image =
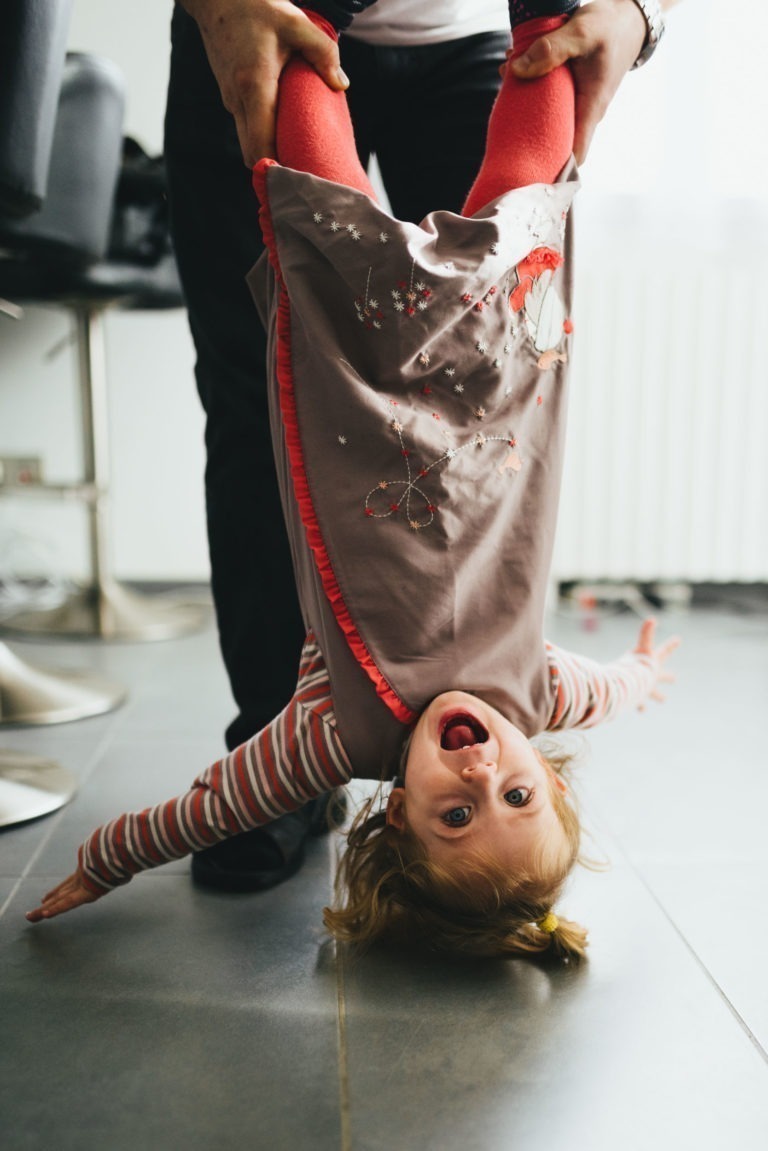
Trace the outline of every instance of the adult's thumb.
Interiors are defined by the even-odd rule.
[[[300,53],[330,88],[334,90],[343,90],[349,87],[349,80],[341,67],[338,46],[336,42],[330,39],[325,33],[313,28],[313,33],[299,49]]]
[[[521,78],[533,79],[547,74],[578,54],[578,46],[573,36],[569,34],[569,25],[563,27],[540,37],[531,44],[523,54],[511,62],[511,67],[514,74]]]

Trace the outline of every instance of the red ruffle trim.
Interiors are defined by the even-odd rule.
[[[290,336],[290,303],[281,272],[268,200],[267,171],[277,162],[264,158],[253,168],[253,184],[260,203],[260,224],[271,264],[275,272],[279,288],[279,299],[277,313],[277,335],[276,368],[279,399],[295,497],[309,546],[312,552],[324,591],[353,656],[375,686],[376,692],[395,717],[404,724],[412,724],[419,715],[404,703],[382,674],[356,627],[344,600],[321,534],[304,465],[304,457],[299,428],[292,370]]]

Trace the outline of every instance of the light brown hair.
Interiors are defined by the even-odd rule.
[[[551,797],[564,836],[556,843],[545,843],[526,869],[509,876],[493,858],[476,855],[449,869],[430,860],[423,845],[407,826],[403,831],[387,824],[381,789],[364,803],[352,824],[336,879],[336,907],[324,909],[324,924],[334,937],[364,948],[383,938],[419,943],[438,950],[477,956],[547,955],[576,960],[585,956],[586,932],[580,925],[560,918],[554,932],[545,932],[537,925],[552,909],[578,856],[581,840],[579,817],[574,801],[552,782]],[[564,774],[571,756],[548,749],[544,760],[557,776]]]

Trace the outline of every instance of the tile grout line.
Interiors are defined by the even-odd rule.
[[[5,901],[0,906],[0,918],[1,920],[18,892],[21,885],[28,876],[35,863],[50,842],[57,828],[62,821],[69,804],[73,801],[91,777],[97,763],[112,735],[112,730],[106,732],[94,751],[89,764],[80,780],[77,791],[70,801],[61,808],[54,814],[47,832],[40,841],[17,879]]]
[[[768,1052],[737,1009],[672,916],[628,854],[621,843],[617,841],[620,851],[628,865],[650,896],[719,997],[762,1059],[768,1063]]]
[[[352,1151],[351,1134],[346,1017],[345,986],[343,964],[343,955],[338,942],[334,940],[334,953],[336,972],[337,1000],[337,1032],[340,1127],[340,1151]],[[334,887],[336,867],[338,863],[338,844],[334,843],[329,854],[329,866],[332,891]]]
[[[337,981],[337,997],[338,1009],[337,1020],[339,1059],[339,1093],[341,1134],[340,1151],[352,1151],[351,1134],[349,1088],[345,993],[343,965],[343,957],[337,944],[335,948]]]

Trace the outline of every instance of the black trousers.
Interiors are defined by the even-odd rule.
[[[171,70],[166,118],[165,149],[174,240],[196,352],[196,383],[206,415],[206,509],[213,591],[222,653],[239,713],[226,732],[230,749],[250,737],[283,708],[293,693],[304,634],[274,468],[266,401],[266,338],[243,278],[262,252],[255,195],[240,152],[232,118],[224,108],[194,22],[177,6],[173,17]],[[499,69],[510,38],[504,33],[487,33],[441,44],[409,48],[379,48],[342,37],[342,64],[350,79],[349,100],[361,159],[376,153],[395,217],[417,222],[437,207],[458,211],[478,169],[484,149],[486,125],[499,82]]]

